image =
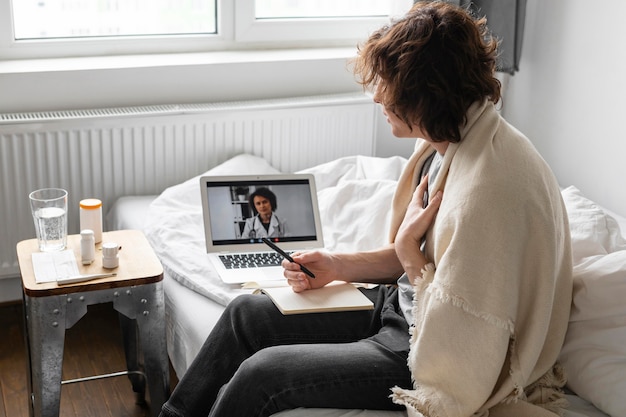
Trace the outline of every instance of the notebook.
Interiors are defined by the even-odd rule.
[[[280,265],[282,258],[261,241],[263,237],[267,237],[287,253],[298,251],[323,248],[323,239],[314,178],[312,174],[280,174],[274,175],[218,176],[204,176],[200,178],[200,185],[207,255],[224,283],[264,282],[284,279],[283,269]],[[263,221],[263,215],[270,217],[270,222]],[[247,260],[251,257],[257,257],[252,263]]]
[[[374,307],[373,302],[357,289],[353,284],[336,282],[320,288],[304,291],[300,293],[295,293],[289,286],[260,288],[259,291],[268,295],[283,315],[324,312],[367,310],[372,310]]]

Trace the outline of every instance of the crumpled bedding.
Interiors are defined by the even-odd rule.
[[[386,243],[388,226],[390,219],[390,206],[397,179],[407,160],[401,157],[383,158],[360,156],[342,158],[301,171],[315,175],[325,248],[334,251],[345,251],[374,249]],[[238,286],[223,283],[208,260],[206,252],[199,184],[199,178],[205,175],[274,174],[279,172],[264,160],[255,156],[245,154],[237,156],[202,174],[167,189],[151,203],[145,228],[145,232],[162,263],[167,274],[187,287],[222,305],[227,305],[235,296],[252,291]]]

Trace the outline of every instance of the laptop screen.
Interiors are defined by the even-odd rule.
[[[251,176],[205,177],[201,178],[201,185],[207,246],[209,252],[238,250],[235,248],[245,248],[250,249],[259,245],[267,249],[260,238],[268,237],[274,241],[283,244],[285,248],[293,247],[321,247],[322,240],[313,175],[288,175]]]

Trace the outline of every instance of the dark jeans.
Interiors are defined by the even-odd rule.
[[[394,287],[381,286],[363,291],[376,304],[373,311],[318,313],[283,316],[268,297],[259,295],[241,296],[231,302],[212,331],[192,364],[180,381],[161,412],[161,417],[252,416],[268,416],[283,410],[301,407],[359,409],[402,409],[389,400],[390,388],[397,385],[406,388],[411,388],[411,378],[407,363],[409,344],[408,325],[398,308],[397,291]]]

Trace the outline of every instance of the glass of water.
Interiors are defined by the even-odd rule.
[[[45,252],[61,251],[65,249],[67,242],[67,191],[63,189],[53,188],[47,188],[34,191],[30,193],[29,198],[40,251]]]

